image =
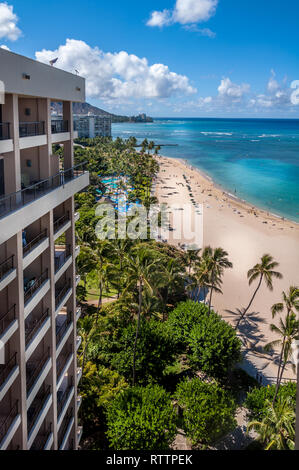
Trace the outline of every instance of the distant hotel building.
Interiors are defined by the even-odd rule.
[[[64,450],[77,449],[82,434],[77,415],[82,400],[76,391],[83,371],[77,367],[76,353],[80,343],[76,326],[80,313],[76,300],[76,287],[80,279],[76,272],[76,258],[80,252],[75,241],[75,223],[79,216],[75,211],[74,195],[89,185],[89,176],[82,166],[74,167],[73,140],[77,135],[73,130],[72,102],[85,102],[85,80],[77,76],[0,49],[0,79],[5,85],[5,102],[0,105],[0,450]],[[51,121],[51,101],[63,102],[63,119]],[[63,149],[63,162],[52,152],[52,144],[60,144]]]
[[[89,114],[87,115],[74,115],[74,120],[75,128],[78,133],[78,137],[81,138],[109,137],[111,137],[111,121],[112,123],[111,117],[107,116],[101,116]]]

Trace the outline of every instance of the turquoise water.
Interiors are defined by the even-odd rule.
[[[113,124],[112,132],[114,137],[128,138],[134,135],[140,143],[144,138],[166,146],[162,148],[160,153],[166,156],[186,159],[192,165],[202,170],[226,190],[253,204],[277,214],[299,222],[299,120],[233,119],[184,119],[156,119],[154,123],[138,124],[129,123]]]

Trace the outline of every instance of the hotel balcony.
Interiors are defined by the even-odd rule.
[[[43,384],[30,407],[27,412],[27,419],[28,441],[28,447],[31,447],[47,415],[52,403],[51,387]]]
[[[10,443],[21,422],[21,418],[19,412],[19,405],[18,400],[7,413],[0,413],[0,450],[6,450]]]
[[[41,429],[37,435],[30,449],[30,451],[50,450],[53,444],[53,439],[52,424],[51,422],[48,426],[44,426],[44,429]]]
[[[63,312],[62,312],[57,315],[56,322],[56,357],[58,357],[69,337],[69,336],[73,329],[73,321],[72,314],[67,314]]]
[[[63,233],[71,227],[71,223],[70,214],[68,211],[67,213],[60,217],[54,221],[54,240],[55,240],[60,237]]]
[[[26,242],[26,243],[23,247],[23,269],[25,269],[40,255],[49,247],[49,240],[47,232],[47,228],[39,234],[30,241]]]
[[[79,256],[81,248],[80,249],[80,245],[77,245],[75,248],[75,257],[77,258]]]
[[[82,312],[82,311],[81,307],[78,307],[76,311],[76,321],[78,321],[81,316]]]
[[[70,140],[69,122],[68,121],[60,120],[52,120],[51,124],[52,138],[52,144],[66,141]]]
[[[27,394],[27,407],[28,409],[31,405],[40,388],[47,376],[50,370],[52,365],[52,361],[50,355],[50,347],[40,358],[33,360],[28,361],[26,365]]]
[[[26,350],[25,348],[26,361],[28,361],[31,356],[36,348],[51,326],[50,312],[48,308],[44,313],[40,315],[40,317],[30,321],[27,321],[25,327],[25,340]]]
[[[55,307],[56,315],[58,315],[60,311],[72,294],[72,288],[71,279],[67,279],[69,280],[66,280],[62,287],[56,287],[55,292]]]
[[[13,255],[8,258],[0,263],[0,291],[2,290],[10,284],[16,277],[16,270],[14,267],[14,255]]]
[[[55,249],[55,281],[56,283],[61,276],[62,276],[72,263],[72,259],[71,246],[69,245],[57,246],[56,244]]]
[[[25,303],[24,311],[24,315],[26,319],[27,317],[43,298],[50,289],[49,273],[47,268],[38,278],[28,279],[24,278],[24,305]]]
[[[17,330],[18,328],[18,321],[16,317],[16,305],[15,305],[9,309],[5,314],[0,316],[0,340],[4,344],[8,341]]]
[[[20,149],[25,149],[40,146],[47,145],[47,136],[45,132],[45,122],[41,121],[39,122],[20,122],[19,127],[19,134],[20,140],[19,138]]]
[[[0,121],[0,153],[12,152],[14,147],[13,144],[13,140],[11,139],[10,132],[10,123],[1,123]]]
[[[77,336],[76,341],[76,350],[77,352],[80,347],[82,342],[82,338],[81,336]]]
[[[82,369],[83,368],[79,367],[77,369],[77,386],[78,386],[82,377]]]
[[[79,426],[77,432],[77,442],[79,446],[83,433],[83,427],[81,426]]]
[[[72,380],[71,380],[70,384],[65,386],[67,387],[65,389],[62,384],[61,389],[57,391],[57,416],[58,422],[57,420],[58,429],[58,431],[60,427],[68,409],[72,399],[74,395],[74,386]]]
[[[17,362],[17,353],[15,353],[4,365],[0,365],[0,401],[2,400],[11,386],[13,384],[19,373],[19,366]]]
[[[84,168],[84,164],[79,165],[61,172],[47,179],[25,188],[18,192],[0,197],[0,244],[11,238],[14,234],[22,230],[24,226],[29,226],[37,219],[42,217],[50,211],[70,198],[82,190],[89,185],[89,174]]]
[[[81,406],[82,402],[82,397],[83,396],[79,395],[77,397],[77,412],[78,412]]]
[[[74,356],[71,345],[68,347],[59,356],[56,364],[57,376],[57,388],[58,390],[61,386],[65,376],[73,360]]]
[[[67,414],[64,419],[60,428],[58,435],[58,449],[61,450],[65,450],[67,445],[70,434],[74,424],[73,408]]]

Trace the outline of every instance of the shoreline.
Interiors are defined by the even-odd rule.
[[[299,224],[282,218],[242,201],[229,197],[228,193],[216,186],[212,179],[208,178],[198,169],[181,159],[162,156],[156,156],[161,169],[154,183],[156,197],[160,203],[182,208],[189,204],[197,205],[202,204],[204,212],[203,227],[203,246],[222,247],[228,254],[228,258],[233,264],[233,269],[225,270],[222,288],[223,294],[214,293],[212,307],[225,320],[234,325],[239,311],[247,306],[257,285],[248,286],[247,271],[260,262],[261,257],[268,253],[279,263],[277,270],[283,274],[283,280],[273,279],[273,291],[269,290],[263,282],[248,315],[248,321],[242,325],[241,332],[247,340],[246,353],[245,353],[248,369],[261,373],[269,380],[277,375],[276,355],[272,356],[262,354],[262,348],[269,342],[277,339],[276,334],[269,329],[272,323],[278,325],[279,318],[272,319],[271,307],[276,303],[281,301],[282,291],[287,292],[291,285],[299,285],[299,276],[297,268],[299,264]],[[190,243],[181,234],[177,240],[171,236],[167,243],[177,247]],[[295,379],[292,369],[288,366],[283,378]]]
[[[249,211],[253,211],[259,214],[272,222],[277,222],[279,221],[283,223],[291,226],[295,225],[299,230],[299,222],[294,221],[288,217],[273,213],[266,209],[256,205],[231,193],[226,189],[218,183],[213,180],[213,178],[208,175],[201,169],[190,164],[189,160],[182,158],[170,157],[163,155],[157,155],[158,159],[160,158],[176,162],[180,162],[185,167],[193,172],[197,172],[201,178],[205,179],[207,183],[211,184],[213,187],[231,200],[231,203],[235,203],[238,208],[241,206],[242,209]]]

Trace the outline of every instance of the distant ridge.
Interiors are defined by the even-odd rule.
[[[107,116],[112,118],[112,122],[116,123],[117,122],[153,122],[152,118],[148,117],[145,115],[140,115],[145,117],[144,119],[140,119],[140,116],[131,116],[133,117],[117,115],[107,112],[102,109],[85,102],[86,103],[73,103],[73,113],[80,115],[85,115],[89,113],[100,116]],[[62,103],[56,102],[52,102],[51,107],[52,113],[58,114],[62,114]]]

